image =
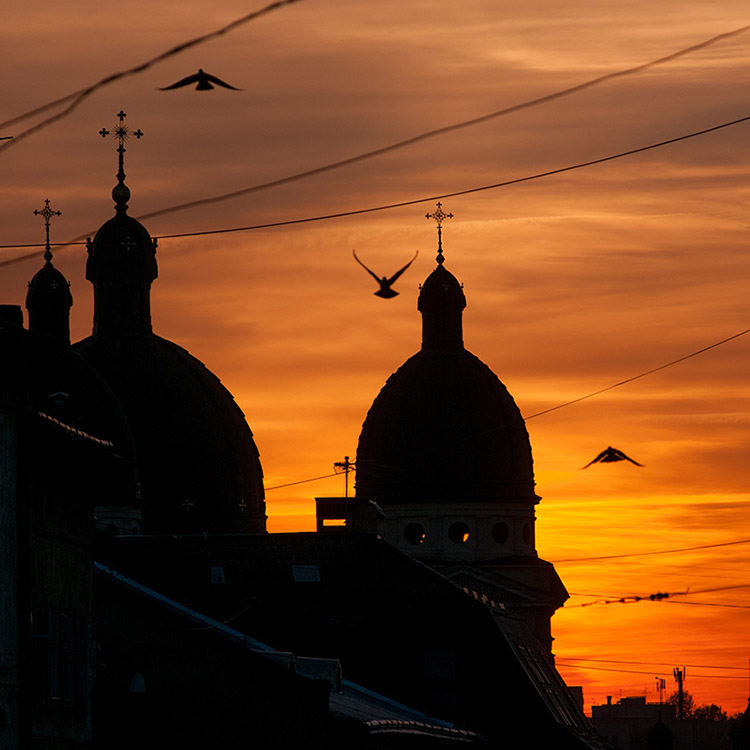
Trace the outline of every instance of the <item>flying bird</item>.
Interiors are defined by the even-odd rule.
[[[418,254],[418,250],[414,257],[403,267],[390,277],[379,277],[364,264],[357,256],[353,249],[353,255],[355,259],[378,283],[380,287],[378,291],[374,292],[374,295],[384,298],[391,298],[397,296],[399,293],[390,288],[395,282],[413,262]]]
[[[160,90],[170,90],[197,83],[196,90],[210,90],[214,88],[214,84],[237,91],[242,90],[233,86],[214,76],[203,71],[203,69],[199,69],[198,73],[186,77],[166,87],[160,88]]]
[[[590,466],[595,463],[604,463],[617,462],[625,460],[629,461],[637,466],[644,466],[617,449],[610,446],[600,453],[582,469],[588,468]]]

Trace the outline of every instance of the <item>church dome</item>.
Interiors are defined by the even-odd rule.
[[[403,364],[388,380],[369,410],[360,435],[357,456],[357,495],[375,499],[379,504],[400,503],[535,503],[533,468],[529,437],[519,410],[506,388],[493,372],[463,346],[461,317],[466,301],[461,285],[441,263],[424,282],[417,305],[423,317],[423,348]]]
[[[262,473],[258,452],[242,411],[219,379],[198,360],[181,347],[152,333],[137,335],[94,335],[75,345],[76,350],[101,373],[116,393],[128,417],[136,444],[139,476],[144,500],[144,530],[150,533],[224,533],[257,532],[265,530],[265,509]]]
[[[61,211],[56,211],[51,208],[49,199],[45,199],[45,206],[41,209],[35,210],[33,214],[42,216],[45,220],[46,242],[44,257],[44,266],[37,272],[29,283],[26,301],[26,306],[29,316],[29,328],[32,332],[54,337],[69,346],[70,340],[69,313],[73,303],[68,280],[52,263],[53,256],[50,241],[50,220],[55,216],[61,215]]]
[[[144,530],[148,533],[237,533],[265,531],[265,507],[261,465],[252,434],[238,405],[216,376],[186,350],[152,332],[149,289],[157,276],[156,243],[142,224],[127,214],[130,191],[124,183],[123,142],[130,131],[123,125],[124,112],[119,113],[120,124],[113,134],[120,139],[118,182],[112,193],[116,215],[104,223],[88,246],[87,278],[94,286],[94,334],[75,345],[75,349],[102,374],[119,398],[133,433],[144,504],[143,513]]]

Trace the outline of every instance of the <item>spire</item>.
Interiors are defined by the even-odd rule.
[[[126,185],[124,165],[125,143],[132,135],[138,140],[144,135],[140,129],[133,131],[124,123],[126,115],[122,109],[118,114],[119,123],[111,131],[103,127],[98,133],[104,138],[111,134],[118,142],[118,162],[117,183],[112,192],[116,214],[99,229],[93,240],[87,242],[89,256],[86,269],[86,277],[94,286],[94,334],[139,334],[151,332],[150,300],[150,285],[157,276],[156,243],[142,224],[127,214],[130,191]]]
[[[463,351],[462,322],[462,312],[466,305],[466,300],[461,285],[453,275],[445,269],[442,245],[442,221],[447,218],[453,218],[453,214],[443,212],[442,204],[438,201],[436,212],[426,214],[426,218],[431,218],[437,220],[438,242],[437,267],[422,285],[418,301],[418,310],[422,313],[423,323],[422,351],[429,352]]]
[[[52,336],[68,344],[70,343],[69,313],[72,303],[72,298],[69,287],[69,283],[62,273],[53,266],[50,238],[50,221],[53,216],[61,216],[61,211],[51,210],[49,199],[45,199],[44,208],[35,210],[34,214],[44,217],[46,239],[44,256],[45,264],[35,275],[29,284],[26,300],[26,305],[29,315],[29,329],[33,332]]]
[[[442,202],[436,202],[437,210],[432,213],[426,213],[426,218],[431,219],[435,219],[437,223],[438,241],[438,251],[436,259],[439,265],[443,265],[444,261],[444,257],[442,251],[442,220],[449,218],[453,218],[453,214],[449,213],[447,214],[442,211]]]
[[[45,220],[45,226],[46,238],[44,260],[51,263],[52,257],[50,239],[50,219],[54,216],[61,216],[61,211],[55,211],[50,208],[50,200],[47,198],[43,209],[39,210],[34,210],[34,215],[42,215]]]
[[[130,191],[125,184],[124,157],[126,150],[124,146],[125,141],[132,135],[138,140],[145,134],[139,129],[132,132],[124,122],[126,115],[122,109],[117,115],[119,123],[111,132],[104,127],[98,132],[104,139],[110,134],[119,141],[117,150],[118,154],[118,172],[116,176],[118,181],[117,185],[113,188],[112,196],[115,203],[115,207],[118,212],[124,212],[128,209],[127,202],[130,198]]]

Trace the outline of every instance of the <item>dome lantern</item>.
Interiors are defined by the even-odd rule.
[[[85,277],[94,285],[95,302],[94,333],[112,333],[135,334],[151,331],[150,288],[158,273],[156,258],[156,243],[142,224],[127,214],[130,191],[125,184],[124,166],[125,142],[131,135],[139,139],[144,135],[140,129],[132,131],[124,124],[125,112],[118,112],[119,124],[111,132],[103,127],[98,133],[103,137],[111,135],[118,140],[118,164],[117,183],[112,192],[116,215],[100,227],[93,240],[87,239],[88,258]]]

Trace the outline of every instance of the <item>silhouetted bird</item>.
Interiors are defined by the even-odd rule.
[[[400,294],[391,288],[392,284],[398,279],[417,257],[418,250],[413,259],[390,277],[379,277],[366,266],[357,256],[355,251],[353,250],[354,257],[357,261],[380,285],[380,289],[373,293],[377,296],[384,298],[391,298]]]
[[[588,467],[595,463],[604,463],[617,462],[625,460],[629,461],[637,466],[643,466],[643,465],[635,461],[621,451],[610,446],[599,454],[590,462],[581,469],[589,468]]]
[[[198,73],[192,75],[184,78],[166,87],[160,88],[160,90],[170,90],[197,83],[196,90],[210,90],[214,88],[213,83],[223,87],[234,90],[243,90],[230,85],[218,78],[199,69]]]

